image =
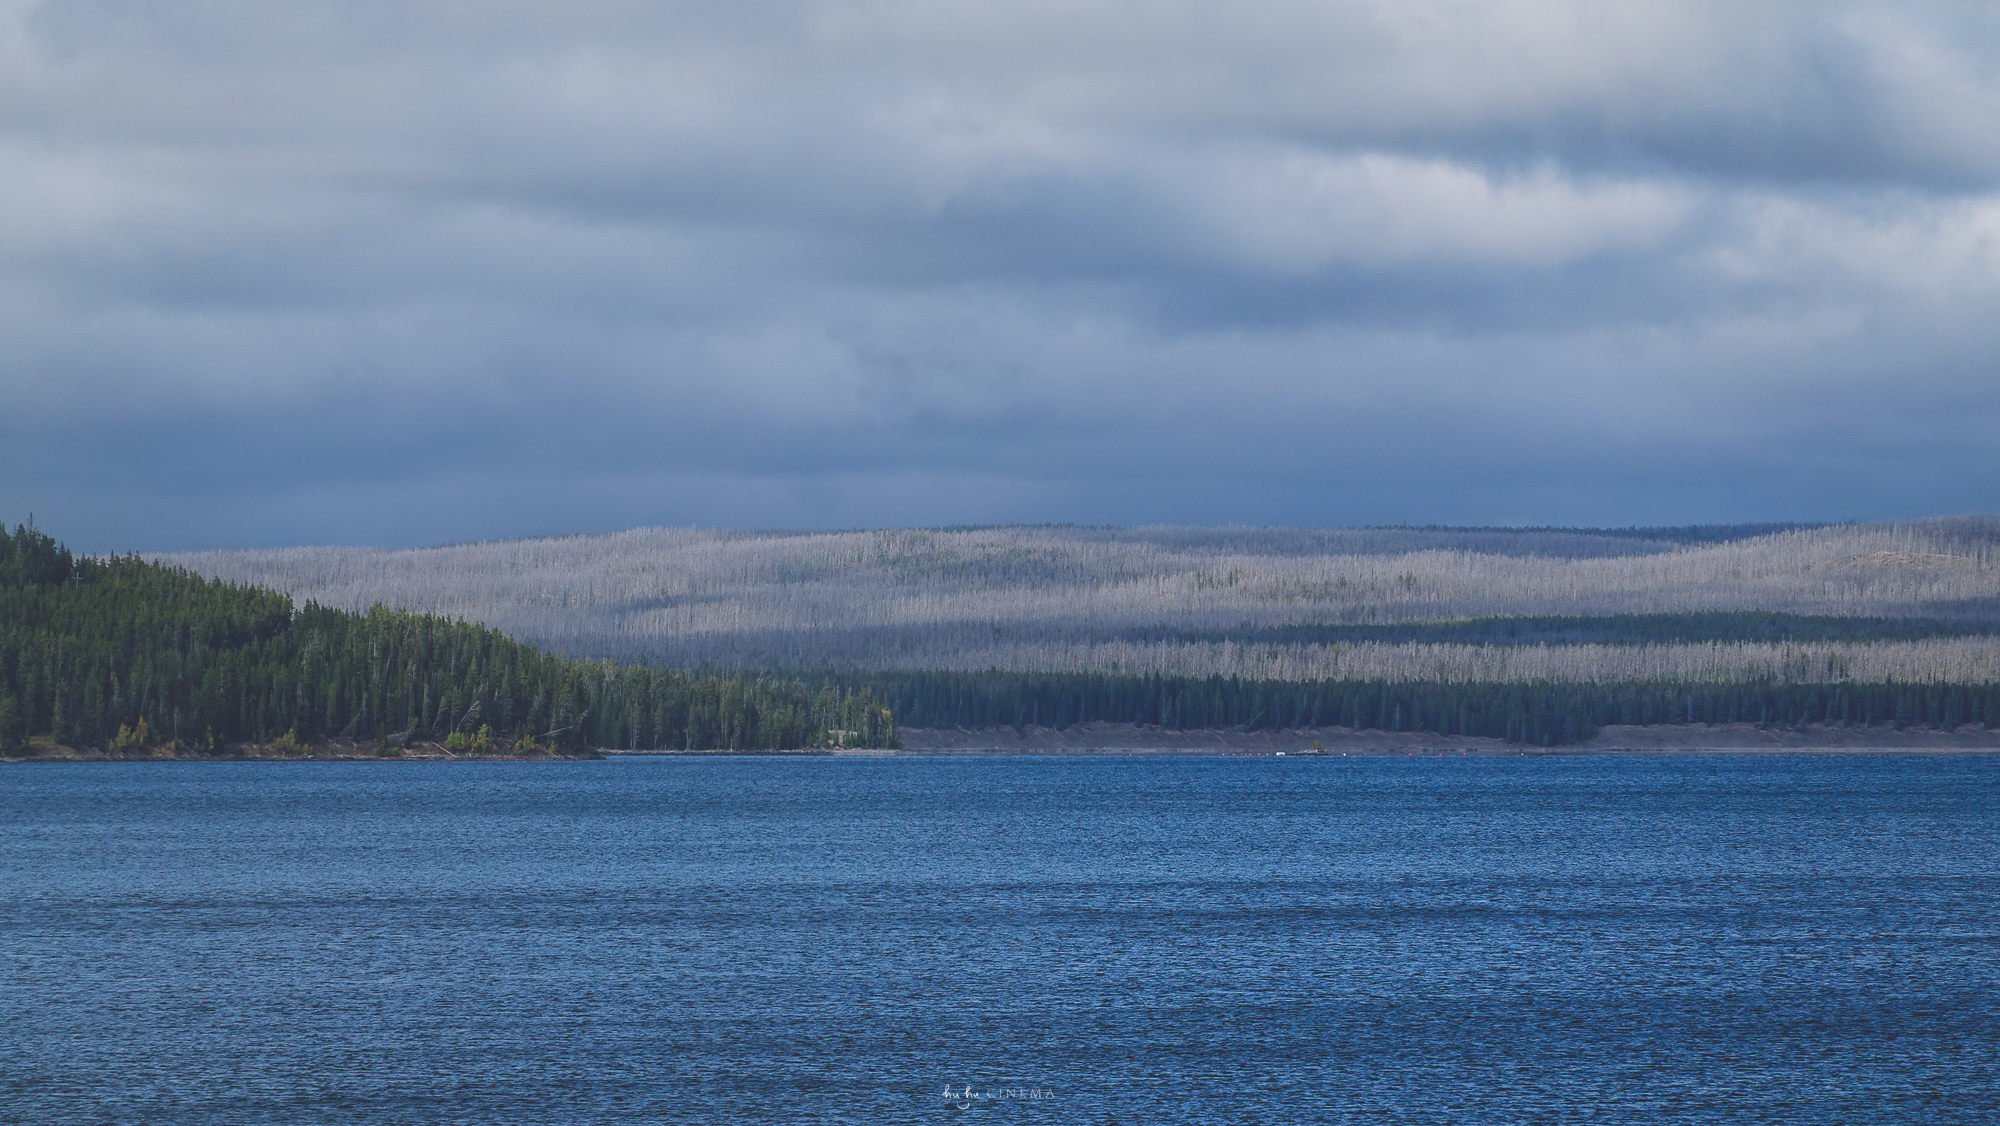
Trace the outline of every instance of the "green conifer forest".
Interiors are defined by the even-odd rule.
[[[895,721],[866,691],[748,675],[711,675],[555,657],[488,628],[448,618],[376,608],[357,614],[309,603],[297,608],[283,593],[216,580],[134,557],[77,557],[51,537],[25,524],[0,533],[0,753],[15,753],[38,737],[69,747],[116,751],[168,746],[185,753],[221,753],[233,743],[301,745],[328,738],[381,741],[389,747],[423,739],[472,751],[580,753],[595,748],[670,749],[760,749],[894,745]]]
[[[2000,726],[2000,684],[1866,682],[1804,683],[1771,680],[1695,683],[1665,680],[1592,683],[1560,682],[1287,681],[1147,674],[962,672],[922,671],[850,674],[848,688],[885,700],[907,727],[1067,726],[1091,722],[1132,723],[1171,729],[1277,730],[1332,727],[1498,738],[1535,747],[1582,742],[1610,724],[1746,723],[1790,728],[1814,724],[1881,725],[1949,730],[1963,725]]]

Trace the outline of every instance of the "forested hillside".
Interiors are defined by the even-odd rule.
[[[476,618],[580,656],[619,656],[667,667],[808,670],[884,700],[906,726],[1051,725],[1106,721],[1180,728],[1335,726],[1492,736],[1533,744],[1575,742],[1607,724],[1691,723],[1981,725],[2000,723],[2000,518],[1968,517],[1907,524],[1629,529],[1243,529],[1018,527],[797,534],[664,530],[403,551],[307,548],[180,557],[189,567],[357,607],[385,598],[403,606]]]
[[[616,657],[676,667],[1066,672],[1260,679],[1519,682],[1639,679],[1984,682],[2000,667],[2000,518],[1971,517],[1895,525],[1628,529],[1241,529],[1032,527],[777,534],[651,529],[608,535],[400,550],[313,548],[181,556],[172,560],[208,574],[269,585],[304,598],[360,610],[375,602],[470,618],[573,656]]]
[[[777,748],[828,745],[893,746],[894,720],[863,691],[824,686],[814,691],[789,680],[705,675],[562,658],[513,641],[494,629],[434,615],[373,608],[362,614],[294,601],[282,593],[216,580],[135,558],[79,559],[47,535],[26,526],[0,533],[0,751],[14,751],[34,735],[73,747],[135,749],[161,744],[206,754],[236,742],[305,741],[333,737],[390,741],[437,740],[475,751],[536,748],[570,753],[591,748]]]

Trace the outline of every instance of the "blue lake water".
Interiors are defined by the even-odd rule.
[[[75,764],[0,769],[0,1120],[43,1123],[600,1123],[1977,1122],[2000,1116],[2000,760],[1985,756],[1646,758],[679,758],[531,764]]]

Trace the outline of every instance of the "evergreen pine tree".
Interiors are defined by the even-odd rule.
[[[14,754],[25,745],[25,723],[16,697],[10,694],[0,694],[0,754]]]

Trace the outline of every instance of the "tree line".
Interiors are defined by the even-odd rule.
[[[1366,680],[1470,683],[1675,681],[1680,682],[1751,682],[1774,679],[1796,682],[1873,681],[1983,683],[2000,679],[2000,634],[1876,642],[1715,642],[1691,644],[1488,645],[1360,642],[1324,645],[1281,645],[1233,642],[1128,642],[996,644],[955,654],[948,664],[900,655],[889,667],[1044,673],[1103,673],[1289,681]]]
[[[1653,614],[1500,616],[1374,624],[1301,623],[1214,630],[1192,630],[1154,627],[1122,630],[1110,639],[1140,643],[1196,643],[1228,641],[1250,644],[1315,645],[1347,643],[1501,645],[1658,645],[1721,642],[1797,643],[1904,641],[1989,635],[1998,631],[1994,622],[1870,616],[1805,615],[1770,611],[1713,611]]]
[[[1948,730],[1964,724],[2000,726],[2000,684],[1866,682],[1818,683],[1751,682],[1731,683],[1624,682],[1456,683],[1333,680],[1308,682],[1140,675],[912,671],[845,674],[844,685],[883,700],[908,727],[1068,726],[1088,722],[1135,723],[1173,729],[1230,728],[1243,730],[1335,727],[1490,737],[1531,745],[1558,745],[1589,740],[1602,726],[1695,723],[1748,723],[1792,727],[1809,724],[1896,725]]]
[[[558,657],[512,640],[497,630],[444,617],[375,608],[359,614],[308,603],[297,609],[283,593],[216,580],[130,556],[99,559],[74,555],[42,531],[25,525],[0,533],[0,747],[11,750],[35,735],[74,747],[102,748],[151,741],[209,753],[229,744],[340,738],[400,741],[421,739],[570,753],[597,747],[644,749],[775,749],[833,745],[894,746],[896,721],[861,687],[736,675],[708,675]]]

